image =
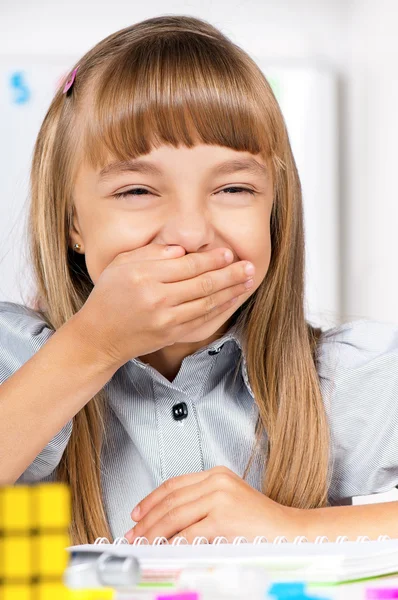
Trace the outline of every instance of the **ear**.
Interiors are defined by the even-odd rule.
[[[72,206],[72,211],[70,216],[69,239],[69,245],[75,252],[84,253],[84,245],[82,236],[80,230],[80,226],[78,220],[78,216],[74,206]],[[80,248],[77,250],[74,246],[75,244],[79,244]]]

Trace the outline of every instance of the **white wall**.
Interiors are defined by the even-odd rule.
[[[398,132],[398,71],[397,67],[398,43],[396,32],[398,20],[398,3],[393,0],[356,1],[352,3],[350,34],[350,52],[345,74],[346,94],[344,108],[344,123],[345,127],[344,146],[345,174],[344,197],[346,223],[345,228],[345,248],[347,261],[344,283],[345,292],[344,297],[346,312],[398,322],[398,285],[397,268],[398,246],[398,198],[396,181],[398,152],[397,142]]]
[[[294,57],[301,58],[324,57],[333,61],[335,56],[343,52],[346,24],[346,10],[351,4],[351,0],[277,0],[220,0],[216,3],[209,0],[170,0],[166,3],[161,0],[148,0],[145,4],[115,0],[111,3],[100,0],[71,0],[67,3],[55,3],[50,0],[17,0],[0,5],[1,25],[0,52],[12,54],[29,52],[33,54],[68,52],[83,52],[107,35],[134,22],[161,14],[191,14],[207,19],[235,39],[249,51],[261,53],[265,51],[270,57]]]

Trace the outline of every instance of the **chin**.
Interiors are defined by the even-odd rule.
[[[235,305],[229,309],[229,310],[206,323],[196,328],[182,338],[179,339],[177,343],[191,343],[204,342],[213,335],[230,319],[233,314],[237,309]]]

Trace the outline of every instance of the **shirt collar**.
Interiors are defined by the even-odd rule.
[[[249,392],[254,400],[254,394],[249,381],[247,370],[247,363],[245,354],[244,343],[244,336],[242,328],[237,321],[236,323],[231,326],[223,336],[216,341],[206,347],[206,351],[213,350],[219,352],[226,341],[231,340],[235,341],[240,350],[242,355],[241,370],[244,381],[247,388]]]
[[[242,376],[248,391],[254,400],[254,394],[250,384],[247,372],[247,364],[245,354],[243,341],[244,337],[242,327],[236,322],[217,340],[205,347],[197,351],[198,353],[206,351],[214,354],[220,352],[224,343],[230,340],[234,341],[240,349],[242,357],[241,368]],[[139,359],[135,358],[129,361],[144,369],[146,369],[148,365]]]

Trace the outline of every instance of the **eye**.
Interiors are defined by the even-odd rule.
[[[243,193],[247,192],[253,195],[256,193],[252,190],[248,188],[233,186],[232,186],[219,191],[218,193],[223,192],[225,192],[229,190],[235,190],[235,193]]]
[[[143,188],[135,188],[131,189],[121,193],[114,194],[114,197],[119,198],[123,198],[132,195],[145,195],[149,193],[149,194],[151,193],[147,190]],[[144,192],[144,194],[139,193],[135,194],[133,193],[135,192]]]
[[[128,196],[138,196],[150,194],[150,192],[144,188],[133,188],[121,193],[114,194],[114,197],[119,198],[124,198]],[[235,195],[237,193],[248,193],[254,195],[255,193],[254,191],[248,188],[235,186],[231,186],[222,190],[216,193],[227,192],[231,193],[231,195]],[[232,189],[232,194],[231,192]]]

